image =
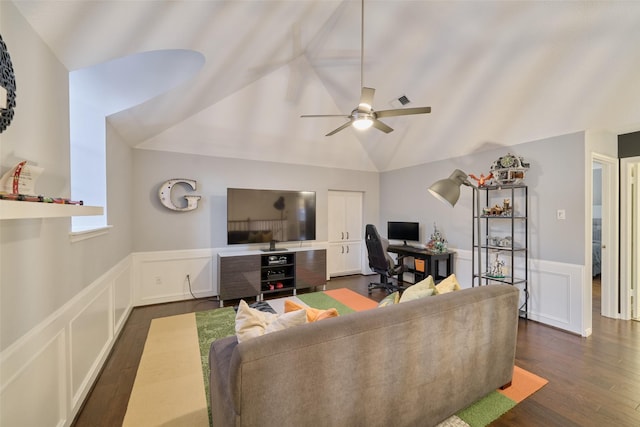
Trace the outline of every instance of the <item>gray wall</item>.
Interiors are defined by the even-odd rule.
[[[584,133],[572,134],[384,173],[362,172],[131,149],[107,126],[108,222],[114,227],[108,234],[73,244],[69,242],[70,218],[0,221],[0,350],[4,349],[46,318],[133,251],[149,251],[225,247],[226,187],[271,188],[316,191],[318,211],[317,240],[327,240],[327,191],[332,189],[364,192],[364,223],[373,222],[383,231],[387,220],[414,220],[421,222],[423,240],[427,239],[436,221],[453,248],[470,249],[471,208],[471,190],[463,187],[460,202],[453,210],[427,194],[428,186],[459,168],[469,173],[488,173],[490,164],[508,151],[523,157],[532,164],[526,181],[530,188],[532,258],[582,264],[584,256]],[[19,161],[25,159],[46,168],[36,188],[42,194],[69,197],[69,129],[68,104],[68,72],[27,24],[11,2],[0,2],[0,23],[3,38],[9,47],[17,80],[18,104],[13,124],[0,135],[0,165],[3,173]],[[197,211],[182,213],[170,211],[160,205],[157,196],[159,184],[170,178],[188,178],[198,180],[197,194],[204,196]],[[555,220],[556,209],[566,209],[567,221]]]
[[[493,150],[388,172],[381,174],[381,185],[380,196],[381,202],[379,229],[386,230],[386,222],[394,220],[409,220],[421,222],[421,238],[426,242],[432,232],[434,221],[445,235],[452,248],[471,250],[472,204],[472,189],[462,186],[460,199],[453,209],[433,197],[427,190],[430,185],[440,179],[448,177],[455,168],[460,169],[467,173],[488,175],[492,162],[508,152],[522,157],[531,164],[525,182],[529,187],[530,235],[530,254],[531,258],[578,264],[584,264],[584,213],[585,185],[582,179],[585,175],[584,164],[584,133],[575,133]],[[561,221],[556,219],[556,209],[565,209],[567,220]]]
[[[145,150],[134,150],[133,209],[133,230],[134,252],[226,247],[226,191],[227,187],[316,191],[317,219],[316,237],[318,241],[326,241],[328,237],[327,224],[327,204],[328,190],[360,191],[364,193],[364,223],[377,221],[379,213],[379,174],[375,172],[366,172],[255,161],[212,157]],[[195,211],[179,212],[170,210],[161,205],[158,198],[158,190],[162,183],[173,178],[196,179],[198,190],[191,192],[202,196],[198,207]],[[177,187],[174,191],[174,199],[179,199],[186,191]]]
[[[0,220],[0,351],[4,349],[36,325],[40,323],[131,252],[131,222],[130,207],[131,149],[113,136],[107,148],[109,208],[109,222],[114,226],[110,234],[71,244],[69,237],[71,218],[12,220]],[[68,72],[26,22],[11,2],[0,2],[0,25],[3,39],[8,47],[16,76],[17,92],[17,106],[13,122],[0,136],[0,174],[5,172],[21,160],[26,160],[45,169],[36,186],[38,192],[47,196],[69,197],[69,127],[68,102]]]

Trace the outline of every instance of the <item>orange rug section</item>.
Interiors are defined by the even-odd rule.
[[[549,382],[547,380],[517,366],[514,366],[512,385],[504,390],[496,390],[500,393],[518,403],[519,403],[541,388]]]
[[[355,311],[362,311],[378,307],[378,303],[355,292],[346,288],[339,288],[341,289],[328,290],[324,291],[325,294],[333,298],[352,309]]]

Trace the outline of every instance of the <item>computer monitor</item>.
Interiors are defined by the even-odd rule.
[[[420,241],[419,224],[418,222],[409,222],[389,221],[387,231],[387,238],[390,240],[403,240],[405,245],[407,244],[407,241],[413,241],[418,242]]]

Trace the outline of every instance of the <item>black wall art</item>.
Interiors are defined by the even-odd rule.
[[[0,99],[0,133],[2,133],[10,124],[14,115],[14,109],[16,106],[16,85],[14,72],[7,47],[0,34],[0,84],[6,91],[6,106],[5,104],[5,100]]]

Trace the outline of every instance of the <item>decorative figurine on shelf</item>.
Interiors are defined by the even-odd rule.
[[[503,214],[503,207],[500,206],[496,204],[496,205],[489,209],[489,215],[494,216],[499,216]]]
[[[488,273],[488,276],[494,278],[505,278],[504,267],[505,263],[503,260],[499,259],[499,256],[497,252],[495,258],[495,259],[492,264],[491,269]]]
[[[524,180],[526,172],[529,168],[530,164],[524,161],[522,157],[508,153],[494,161],[490,168],[496,185],[520,184]]]
[[[503,205],[501,206],[497,204],[492,207],[483,208],[482,214],[485,216],[508,216],[512,215],[512,209],[510,199],[503,199]]]
[[[430,241],[426,244],[426,249],[434,253],[445,253],[448,251],[447,244],[446,240],[440,231],[437,227],[436,223],[434,223],[434,232],[430,237]]]
[[[478,187],[484,187],[489,180],[493,178],[493,174],[490,172],[488,176],[485,177],[484,174],[481,173],[479,178],[477,177],[473,174],[469,174],[468,176],[478,182]]]

